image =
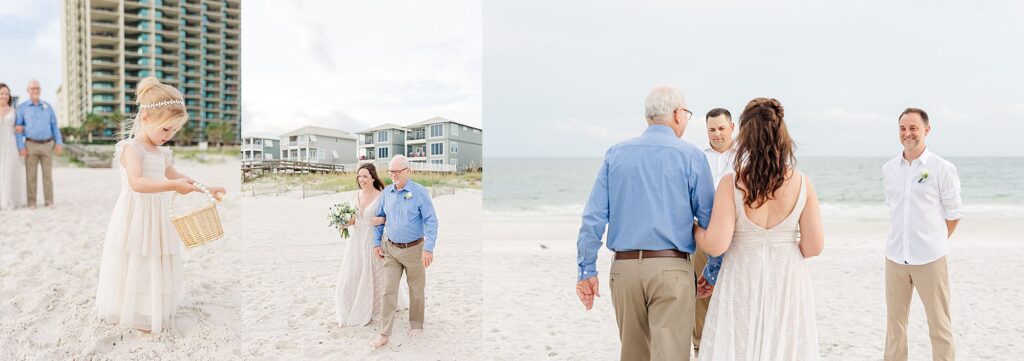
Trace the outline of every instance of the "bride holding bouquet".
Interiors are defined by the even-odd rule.
[[[356,178],[359,188],[351,204],[343,203],[332,207],[329,216],[330,226],[337,227],[343,240],[348,242],[342,266],[338,278],[336,290],[336,316],[340,327],[361,327],[380,320],[382,309],[382,296],[384,291],[382,262],[372,253],[373,243],[374,227],[385,223],[384,217],[374,217],[380,206],[380,196],[385,184],[379,179],[374,164],[364,164],[359,167]],[[401,304],[399,308],[408,308]]]

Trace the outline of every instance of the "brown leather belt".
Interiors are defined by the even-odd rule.
[[[54,139],[52,138],[44,140],[36,140],[28,138],[25,139],[25,140],[32,143],[40,144],[44,144],[48,143]]]
[[[689,260],[689,254],[674,249],[672,250],[667,250],[649,251],[645,250],[625,251],[616,252],[615,256],[615,260],[643,259],[648,258],[659,258],[668,257],[681,258]]]
[[[420,238],[416,240],[408,243],[398,243],[394,242],[389,239],[388,242],[397,247],[403,249],[411,247],[418,245],[424,241],[424,238]]]

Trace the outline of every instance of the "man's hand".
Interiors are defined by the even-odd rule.
[[[697,298],[706,298],[711,296],[713,292],[714,286],[707,282],[707,281],[702,274],[697,281]]]
[[[57,155],[61,155],[63,150],[63,146],[59,144],[56,144],[54,147],[55,152]]]
[[[596,276],[579,281],[576,286],[576,292],[586,310],[590,310],[592,308],[595,297],[600,297],[599,292],[599,284],[598,277]]]
[[[423,251],[422,254],[421,259],[423,263],[424,268],[428,268],[432,262],[433,256],[432,257],[432,252],[428,251]]]
[[[28,152],[27,149],[21,149],[19,152],[22,157],[26,157],[28,156]]]
[[[20,134],[24,133],[24,126],[16,126],[15,128],[15,132],[16,134]]]
[[[377,246],[379,247],[374,247],[373,250],[374,253],[378,258],[383,260],[384,258],[384,256],[381,247]]]

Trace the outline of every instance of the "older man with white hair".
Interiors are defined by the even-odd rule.
[[[52,165],[53,153],[61,154],[63,144],[54,109],[50,104],[40,99],[41,87],[39,82],[33,79],[29,81],[28,90],[30,99],[22,103],[17,109],[16,117],[17,135],[17,145],[22,156],[26,158],[27,198],[29,208],[36,208],[37,190],[37,175],[41,166],[42,170],[42,179],[45,203],[47,207],[53,206]]]
[[[425,270],[432,263],[434,246],[437,238],[438,221],[429,193],[426,188],[409,179],[411,171],[407,159],[401,155],[397,155],[390,161],[389,174],[393,182],[382,191],[382,198],[377,216],[386,218],[386,224],[376,227],[374,239],[374,253],[383,260],[385,290],[382,302],[382,325],[380,335],[371,342],[371,346],[375,349],[387,344],[393,329],[399,283],[404,271],[409,286],[410,336],[416,336],[422,331],[424,323],[424,292],[426,279]]]
[[[622,345],[620,356],[621,360],[689,360],[694,317],[695,292],[693,264],[690,257],[696,250],[693,228],[695,218],[701,227],[706,227],[710,220],[714,192],[713,179],[705,154],[697,147],[680,139],[692,115],[681,92],[669,87],[659,87],[650,92],[646,100],[647,129],[642,135],[611,147],[607,152],[583,214],[578,240],[578,281],[576,291],[585,308],[590,309],[599,290],[596,263],[606,225],[608,232],[607,247],[616,254],[609,275],[612,300]]]

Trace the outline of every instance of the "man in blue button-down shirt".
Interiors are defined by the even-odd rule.
[[[41,101],[40,96],[41,90],[40,83],[36,80],[29,80],[28,91],[30,99],[24,102],[17,108],[16,119],[16,141],[21,155],[26,158],[28,205],[31,209],[36,207],[37,181],[38,168],[42,167],[44,198],[46,207],[53,206],[52,167],[52,156],[54,152],[59,155],[62,151],[62,137],[59,130],[55,113],[53,108],[49,103]]]
[[[402,274],[405,272],[409,288],[410,322],[410,336],[416,337],[422,330],[424,322],[424,306],[425,270],[432,263],[434,246],[437,238],[438,221],[429,193],[426,188],[409,179],[411,171],[407,159],[401,155],[397,155],[390,161],[389,172],[393,184],[387,186],[382,192],[382,199],[377,215],[386,218],[386,224],[375,227],[374,244],[374,253],[383,260],[385,289],[382,302],[382,326],[380,335],[371,342],[372,348],[378,348],[388,343],[394,324],[394,316],[397,305],[397,295]]]
[[[682,94],[674,88],[658,87],[648,95],[645,104],[648,129],[640,136],[618,144],[608,150],[583,215],[578,240],[578,276],[577,293],[586,308],[590,309],[598,292],[596,259],[606,225],[608,230],[607,247],[616,253],[609,276],[612,299],[622,345],[621,360],[689,360],[694,317],[695,291],[693,267],[688,256],[697,250],[693,234],[694,220],[705,228],[710,219],[714,193],[711,173],[704,153],[695,146],[680,139],[691,116]]]

